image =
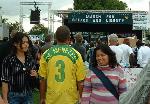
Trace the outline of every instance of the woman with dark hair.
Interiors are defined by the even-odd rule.
[[[12,41],[13,48],[12,49],[12,53],[7,56],[4,60],[2,64],[2,96],[5,103],[6,104],[33,104],[32,93],[32,84],[30,83],[35,83],[30,81],[32,81],[32,77],[35,77],[37,74],[35,70],[35,67],[33,58],[28,54],[29,42],[29,37],[25,34],[21,32],[17,32],[13,38]]]
[[[95,51],[94,49],[93,58],[93,67],[97,67],[99,63],[98,62],[96,54],[97,55],[96,53],[102,52],[103,54],[107,55],[108,60],[107,58],[108,63],[107,61],[105,64],[108,65],[113,68],[117,66],[118,65],[116,57],[116,55],[111,49],[108,45],[104,44],[99,44],[98,47],[96,47]],[[103,64],[104,63],[102,63],[99,65]],[[103,61],[105,60],[100,60]],[[103,66],[105,65],[101,65]]]
[[[100,44],[99,46],[94,49],[93,58],[93,64],[91,68],[88,72],[84,82],[84,86],[82,95],[81,104],[118,104],[119,102],[119,95],[124,92],[126,91],[126,78],[125,80],[123,71],[119,65],[118,65],[115,54],[110,48],[110,47],[105,44]]]

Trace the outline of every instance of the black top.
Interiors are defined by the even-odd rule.
[[[25,62],[24,64],[18,59],[16,55],[8,55],[4,60],[2,64],[2,79],[1,77],[2,82],[4,82],[8,83],[9,87],[9,91],[16,92],[25,92],[25,93],[32,90],[32,88],[31,83],[33,83],[31,79],[33,78],[30,75],[30,70],[34,68],[34,61],[32,57],[28,55],[26,55]]]
[[[11,53],[11,50],[10,52],[12,45],[11,39],[10,41],[4,42],[0,44],[0,71],[1,69],[1,65],[5,57]]]
[[[80,53],[84,62],[86,61],[86,49],[83,45],[82,43],[75,43],[71,46],[74,48]]]
[[[0,43],[0,76],[1,78],[2,68],[2,63],[4,59],[11,51],[10,52],[11,48],[11,41],[6,41],[8,42],[4,42]],[[0,81],[0,87],[1,85],[1,79]]]

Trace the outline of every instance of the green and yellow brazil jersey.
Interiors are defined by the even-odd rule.
[[[78,101],[79,97],[79,95],[77,89],[77,81],[79,81],[84,80],[85,76],[85,69],[83,61],[80,54],[73,48],[67,45],[56,45],[48,50],[43,54],[41,58],[40,63],[39,75],[44,78],[47,79],[47,87],[46,100],[46,104],[74,104]]]

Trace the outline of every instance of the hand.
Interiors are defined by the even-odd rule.
[[[31,70],[30,72],[30,76],[37,76],[37,74],[36,70]]]
[[[40,104],[46,104],[45,99],[41,99],[40,102]]]
[[[8,100],[2,100],[2,101],[0,101],[0,104],[10,104],[8,103]],[[2,102],[2,103],[1,103]]]
[[[8,104],[8,100],[7,103],[4,103],[3,99],[0,97],[0,104]]]

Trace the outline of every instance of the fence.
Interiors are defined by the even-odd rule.
[[[124,69],[125,71],[125,75],[129,75],[127,76],[125,77],[129,77],[127,78],[128,84],[128,91],[120,96],[120,99],[119,104],[147,104],[149,98],[150,84],[150,64],[147,64],[145,68],[141,69],[137,68],[139,69],[135,68],[129,69]]]

